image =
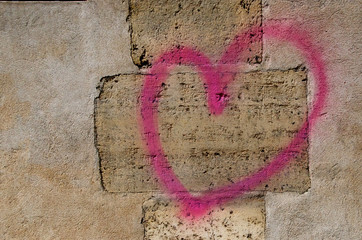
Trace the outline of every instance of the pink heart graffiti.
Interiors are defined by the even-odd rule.
[[[204,54],[193,49],[185,47],[178,47],[164,53],[156,60],[144,79],[144,83],[141,95],[141,130],[155,174],[165,191],[181,204],[184,216],[201,216],[214,206],[224,203],[254,189],[260,184],[266,181],[279,172],[302,151],[302,144],[308,136],[308,128],[312,127],[320,114],[325,102],[327,93],[327,82],[324,65],[320,51],[313,44],[307,33],[289,24],[267,24],[262,27],[253,27],[235,37],[219,61],[214,66]],[[159,94],[163,82],[167,79],[172,67],[181,64],[194,66],[204,82],[207,90],[208,106],[210,112],[215,115],[221,115],[228,99],[227,86],[235,77],[232,68],[241,58],[241,54],[253,43],[261,40],[262,36],[266,38],[271,38],[292,44],[304,57],[314,78],[316,88],[313,106],[308,116],[288,145],[274,157],[270,163],[248,176],[229,185],[221,186],[205,192],[198,196],[194,196],[185,188],[172,169],[164,152],[158,130],[158,119],[157,114]]]

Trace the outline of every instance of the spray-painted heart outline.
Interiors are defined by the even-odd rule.
[[[327,92],[327,80],[325,72],[325,68],[320,51],[312,42],[308,33],[288,24],[266,24],[262,27],[256,26],[236,36],[215,66],[213,66],[208,58],[197,50],[185,47],[174,48],[161,55],[155,62],[144,79],[144,83],[140,98],[140,105],[141,117],[140,122],[141,130],[155,174],[165,190],[183,206],[183,215],[202,216],[213,206],[227,202],[253,189],[279,172],[293,159],[299,154],[303,147],[303,143],[308,136],[308,131],[315,123],[325,103]],[[227,103],[227,85],[233,80],[234,74],[230,66],[238,62],[242,53],[254,42],[261,40],[262,36],[266,38],[272,38],[292,44],[304,57],[314,78],[315,86],[314,103],[305,121],[288,145],[275,156],[272,161],[257,171],[242,179],[229,185],[221,186],[205,192],[199,196],[193,196],[184,186],[175,174],[164,153],[159,135],[157,114],[159,94],[163,82],[167,79],[172,67],[180,64],[195,66],[206,86],[208,98],[208,107],[211,113],[217,115],[221,114]]]

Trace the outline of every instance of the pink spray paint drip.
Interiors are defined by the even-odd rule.
[[[224,203],[242,195],[254,189],[259,185],[270,179],[274,175],[278,173],[293,159],[301,152],[303,143],[308,136],[308,127],[311,128],[320,114],[325,102],[327,93],[327,80],[325,72],[325,68],[320,51],[313,44],[307,33],[289,25],[283,24],[267,25],[263,27],[253,27],[237,36],[229,46],[215,67],[204,54],[193,49],[185,47],[174,48],[160,56],[154,63],[145,78],[141,96],[141,129],[155,174],[165,191],[182,205],[182,215],[187,216],[200,217],[213,207]],[[274,157],[272,161],[257,171],[242,179],[229,185],[221,186],[203,193],[199,196],[194,196],[187,190],[173,171],[163,150],[159,134],[157,113],[159,96],[162,84],[166,81],[172,68],[177,65],[189,65],[194,66],[204,82],[207,89],[208,108],[211,114],[221,115],[227,103],[227,86],[235,76],[229,67],[239,62],[243,52],[247,50],[250,44],[261,40],[262,36],[289,43],[299,50],[305,59],[315,80],[316,88],[313,106],[308,116],[294,137],[286,147]]]

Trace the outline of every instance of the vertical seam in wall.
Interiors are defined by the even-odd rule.
[[[130,53],[129,53],[133,64],[139,69],[140,69],[140,67],[136,65],[134,61],[132,56],[133,48],[132,41],[133,43],[133,30],[131,20],[131,13],[132,15],[131,6],[131,0],[128,0],[128,14],[126,18],[126,22],[128,22],[128,27],[130,46]]]
[[[105,78],[102,78],[98,86],[97,85],[97,89],[99,89],[99,93],[98,96],[96,96],[93,102],[94,106],[93,111],[93,120],[94,128],[93,126],[94,134],[94,146],[96,150],[97,158],[97,164],[101,189],[104,191],[106,191],[104,184],[103,177],[101,162],[101,159],[97,144],[98,140],[97,137],[97,127],[96,123],[97,109],[97,103],[102,93],[104,81],[102,80]]]
[[[96,123],[97,109],[97,104],[103,92],[104,86],[105,83],[114,79],[116,77],[121,75],[119,74],[115,75],[102,77],[97,87],[96,87],[99,92],[98,96],[96,96],[93,103],[94,105],[93,117],[93,121],[94,127],[93,126],[94,134],[94,145],[96,149],[96,153],[98,158],[98,165],[97,165],[99,172],[100,181],[101,189],[104,191],[109,192],[104,185],[104,182],[102,168],[102,160],[99,151],[97,141],[98,143],[97,127]]]
[[[260,64],[261,65],[265,64],[263,63],[264,57],[264,33],[262,30],[261,43],[261,57],[260,55],[261,59]],[[263,0],[260,1],[261,16],[260,25],[261,29],[263,29],[263,21],[264,23],[263,19],[264,15],[263,14]]]
[[[307,172],[309,180],[309,186],[308,190],[304,191],[306,192],[311,188],[312,184],[312,180],[310,170],[311,169],[310,162],[310,157],[309,159],[310,153],[310,141],[311,131],[309,118],[308,118],[310,110],[309,97],[308,92],[309,94],[309,88],[310,82],[308,78],[309,71],[307,67],[306,70],[306,89],[305,87],[306,94],[306,101],[307,107],[306,111],[307,121],[307,136],[306,140],[307,148],[306,155],[307,153],[307,165],[308,167]]]
[[[146,228],[144,224],[145,219],[146,215],[146,212],[143,205],[142,204],[141,210],[142,208],[142,217],[141,222],[140,222],[143,227],[143,240],[146,240]],[[143,203],[144,205],[144,202]]]

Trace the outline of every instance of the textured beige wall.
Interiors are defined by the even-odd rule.
[[[0,2],[0,9],[0,127],[0,239],[144,239],[152,239],[152,234],[175,234],[181,238],[185,232],[179,234],[171,228],[159,228],[148,224],[151,218],[178,225],[179,219],[174,218],[175,209],[159,191],[144,191],[129,193],[111,193],[102,188],[98,154],[94,142],[94,100],[99,94],[97,87],[103,77],[119,74],[124,75],[140,74],[131,57],[131,37],[128,14],[129,6],[127,1],[91,0],[86,2]],[[213,233],[203,239],[246,239],[251,236],[242,229],[251,230],[261,239],[359,239],[361,234],[361,153],[362,106],[361,87],[361,1],[305,0],[300,1],[280,0],[263,0],[261,6],[261,15],[264,20],[278,19],[299,21],[310,32],[321,47],[325,59],[330,89],[326,108],[311,133],[308,152],[310,187],[308,191],[302,194],[296,192],[266,193],[266,197],[239,199],[224,208],[228,211],[216,210],[212,222]],[[263,40],[262,70],[269,71],[294,69],[304,62],[291,47]],[[241,218],[230,217],[231,210],[237,214],[248,213],[256,219],[258,224],[252,226]],[[196,222],[186,229],[200,235],[200,226]],[[313,88],[311,83],[308,88],[308,100],[312,96]],[[210,26],[210,36],[214,36]]]
[[[128,3],[119,1],[89,1],[80,3],[51,2],[37,3],[0,3],[0,65],[2,89],[1,94],[1,111],[0,214],[0,239],[142,239],[143,229],[140,224],[142,212],[141,206],[147,195],[141,194],[126,195],[110,194],[103,191],[100,184],[97,154],[94,146],[93,103],[97,93],[96,87],[100,79],[104,76],[121,72],[132,72],[137,70],[132,63],[130,54],[128,26],[126,22],[128,11]],[[13,112],[3,110],[11,107]]]
[[[361,58],[361,1],[291,1],[271,0],[264,3],[263,16],[267,19],[294,19],[302,23],[313,35],[321,47],[327,67],[327,74],[330,87],[327,103],[324,114],[311,132],[309,155],[311,182],[311,189],[306,193],[302,195],[292,193],[284,194],[267,194],[266,202],[267,216],[267,236],[271,239],[360,239],[362,226],[360,219],[362,215],[362,207],[360,197],[362,193],[361,157],[362,147],[362,117],[362,99],[361,62],[357,60]],[[298,56],[290,56],[289,51],[279,51],[274,44],[265,42],[265,50],[266,66],[273,68],[281,68],[286,67],[297,60]]]

